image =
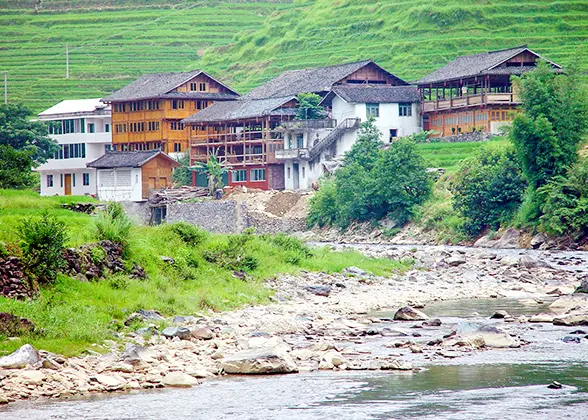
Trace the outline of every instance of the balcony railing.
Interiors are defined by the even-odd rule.
[[[212,145],[217,144],[241,144],[249,142],[263,142],[267,137],[268,131],[245,131],[237,133],[216,133],[193,135],[190,140],[192,146],[210,144]],[[270,140],[274,140],[277,134],[274,132],[270,132]]]
[[[337,121],[334,119],[324,119],[320,120],[299,120],[285,121],[281,123],[282,127],[287,130],[295,130],[318,129],[331,129],[337,127]]]
[[[518,95],[511,93],[482,93],[484,94],[462,96],[445,99],[441,99],[430,101],[425,101],[423,105],[423,111],[426,112],[459,108],[464,108],[483,105],[502,104],[519,104],[520,102]]]
[[[295,149],[284,149],[275,151],[275,155],[276,159],[309,159],[309,150],[306,148],[297,148]]]

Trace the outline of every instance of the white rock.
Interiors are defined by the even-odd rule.
[[[162,384],[166,386],[173,387],[191,387],[198,384],[198,380],[186,373],[177,371],[178,372],[171,372],[167,374],[163,377]]]
[[[229,356],[223,360],[221,367],[226,373],[233,374],[266,374],[289,373],[298,372],[298,368],[290,356],[285,353],[277,351],[276,349],[269,348],[267,349],[257,349],[242,351]]]
[[[17,369],[26,367],[28,365],[32,365],[38,362],[40,358],[38,351],[34,347],[29,344],[25,344],[17,350],[11,354],[0,358],[0,368],[13,369]]]
[[[20,376],[23,381],[27,384],[32,385],[39,385],[46,379],[46,375],[42,372],[37,370],[28,370],[20,373]]]
[[[95,375],[90,378],[94,380],[104,386],[110,388],[121,388],[124,383],[124,381],[116,377],[104,374],[97,374]]]

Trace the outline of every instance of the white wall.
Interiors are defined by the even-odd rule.
[[[113,169],[97,169],[97,183],[98,199],[108,201],[142,201],[142,179],[141,168],[117,168]]]
[[[96,195],[96,171],[92,168],[83,168],[85,169],[67,170],[39,170],[41,179],[41,195],[46,196],[60,195],[65,195],[65,174],[71,174],[71,195]],[[47,187],[47,175],[53,175],[53,187]],[[83,184],[83,174],[85,173],[89,174],[89,185],[85,186]]]

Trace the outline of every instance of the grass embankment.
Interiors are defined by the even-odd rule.
[[[307,255],[303,245],[286,237],[247,235],[202,235],[202,242],[195,246],[187,245],[169,224],[155,227],[133,226],[126,263],[129,267],[136,263],[144,267],[149,277],[145,280],[130,279],[125,275],[117,275],[98,282],[82,282],[60,274],[55,284],[42,289],[38,299],[26,303],[0,297],[0,312],[8,312],[31,319],[40,330],[39,334],[11,341],[0,338],[0,354],[5,354],[28,342],[37,347],[67,355],[78,354],[91,345],[113,337],[112,331],[126,332],[123,321],[137,309],[155,309],[166,315],[189,315],[210,310],[226,310],[249,304],[265,302],[271,294],[263,285],[263,280],[284,273],[295,273],[301,270],[335,272],[354,265],[378,275],[387,275],[407,268],[409,263],[382,259],[371,259],[355,252],[332,252],[325,248],[312,250],[312,255]],[[13,243],[18,240],[18,224],[27,217],[46,210],[66,222],[69,229],[70,246],[96,240],[92,216],[59,209],[62,202],[86,201],[86,197],[38,197],[33,192],[0,191],[0,240]],[[206,260],[205,254],[225,247],[237,237],[243,245],[243,254],[257,262],[256,268],[248,271],[248,278],[245,282],[233,276],[233,270]],[[160,256],[170,256],[176,261],[172,265],[161,260]]]
[[[153,0],[82,1],[43,1],[40,10],[35,10],[36,1],[6,0],[0,3],[0,69],[9,71],[9,100],[26,102],[36,113],[62,99],[102,96],[125,85],[140,74],[161,71],[178,71],[201,68],[218,76],[243,93],[285,70],[326,65],[371,58],[407,81],[418,79],[458,55],[505,48],[526,43],[534,50],[563,65],[577,64],[581,73],[588,70],[588,8],[585,1],[577,0],[517,2],[510,0],[434,0],[379,1],[363,0],[302,0],[198,1],[172,5],[176,0],[155,5]],[[70,45],[70,79],[65,79],[65,43]]]

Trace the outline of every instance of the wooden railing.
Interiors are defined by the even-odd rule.
[[[337,120],[333,119],[323,119],[321,120],[299,120],[285,121],[281,123],[282,127],[288,130],[307,129],[329,129],[337,127]]]
[[[423,104],[423,111],[426,112],[441,110],[445,110],[457,108],[465,108],[474,106],[494,104],[519,104],[520,102],[518,95],[511,93],[482,93],[484,94],[462,96],[445,99],[439,99],[431,101],[425,101]]]

